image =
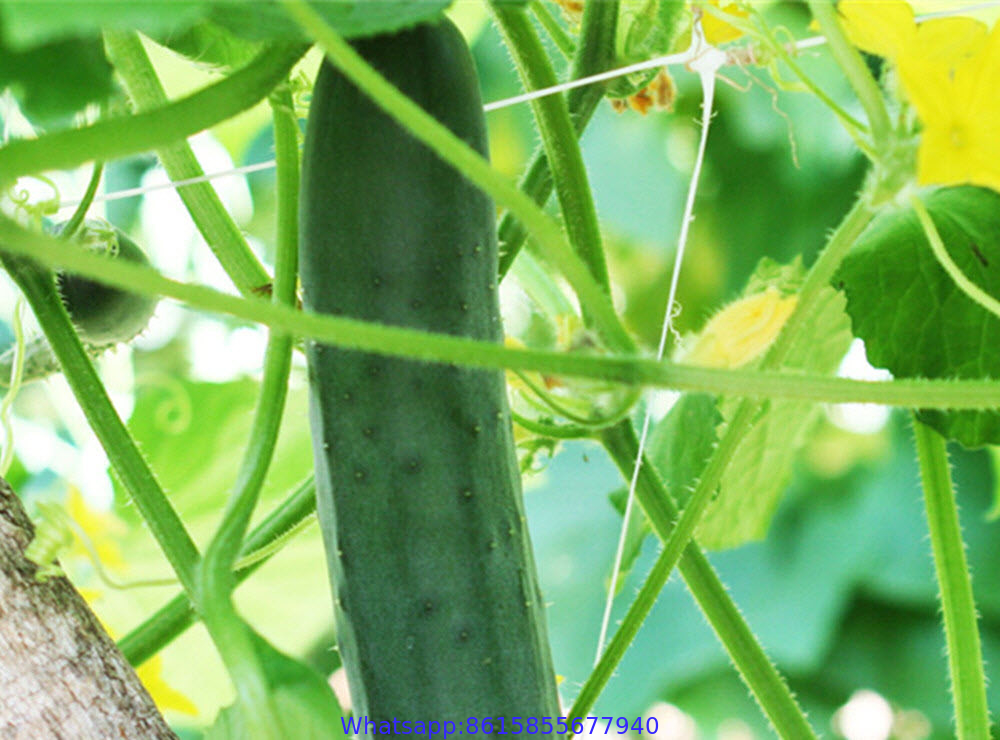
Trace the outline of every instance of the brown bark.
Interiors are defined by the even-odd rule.
[[[137,676],[68,579],[59,576],[42,583],[35,579],[36,567],[22,555],[34,532],[19,500],[7,482],[0,477],[0,737],[4,740],[45,740],[52,737],[79,740],[118,738],[175,738]]]

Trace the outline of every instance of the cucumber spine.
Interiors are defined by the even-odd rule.
[[[556,716],[559,711],[543,607],[526,527],[503,373],[397,359],[312,343],[307,347],[318,506],[334,593],[338,638],[356,714],[375,720],[466,720],[470,717]],[[497,253],[494,203],[382,111],[326,61],[314,88],[304,151],[300,259],[304,305],[308,310],[500,342],[502,337],[496,285]],[[448,20],[355,42],[358,52],[394,84],[481,153],[487,155],[485,123],[473,62],[463,37]]]

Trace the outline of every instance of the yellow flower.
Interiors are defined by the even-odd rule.
[[[716,46],[738,38],[743,35],[743,31],[714,14],[709,12],[703,12],[701,20],[702,28],[706,41]],[[736,19],[745,19],[749,17],[749,13],[734,2],[726,2],[723,7],[723,0],[710,0],[709,4]]]
[[[137,675],[156,705],[161,710],[172,710],[195,717],[198,713],[198,709],[189,698],[166,683],[162,676],[163,663],[161,655],[156,654],[143,663],[136,671]],[[93,610],[94,603],[101,598],[100,592],[90,589],[80,589],[79,593]],[[99,622],[106,632],[114,639],[115,633],[100,616],[94,612]]]
[[[165,682],[162,676],[162,656],[154,655],[137,669],[137,674],[141,681],[160,710],[172,710],[195,717],[198,713],[198,709],[188,697]]]
[[[678,360],[688,364],[706,367],[735,368],[748,364],[763,354],[774,341],[797,302],[797,296],[784,296],[773,286],[764,291],[738,300],[723,309],[711,319],[702,331],[683,347]]]
[[[902,0],[869,3],[862,0],[843,0],[839,6],[849,36],[860,48],[889,58],[896,64],[902,86],[924,126],[918,157],[918,179],[920,184],[976,184],[1000,191],[1000,80],[1000,23],[990,33],[984,24],[971,18],[959,17],[933,19],[916,26],[911,8]]]
[[[916,32],[916,26],[912,8],[902,0],[873,1],[869,0],[842,0],[838,6],[846,31],[854,44],[868,52],[890,58],[896,58],[911,44]]]
[[[69,516],[87,536],[103,566],[119,570],[125,569],[125,563],[115,536],[124,531],[124,526],[120,520],[110,513],[96,511],[89,506],[78,488],[70,485],[65,508]],[[79,555],[86,556],[87,552],[83,544],[76,540],[75,550]]]

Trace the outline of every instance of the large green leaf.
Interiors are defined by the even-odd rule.
[[[104,101],[112,90],[111,68],[105,59],[99,33],[106,29],[140,31],[201,62],[223,67],[236,67],[249,60],[257,49],[257,43],[272,40],[309,40],[276,0],[261,0],[249,4],[246,0],[136,0],[125,2],[118,0],[8,0],[0,3],[0,88],[12,87],[28,118],[44,126],[65,119],[89,103]],[[346,38],[398,30],[441,17],[451,0],[314,0],[314,5],[328,23]]]
[[[249,432],[259,387],[258,382],[245,378],[234,382],[216,383],[173,380],[163,384],[150,383],[141,386],[129,424],[130,430],[174,505],[187,521],[218,516],[234,482]],[[265,499],[293,488],[313,467],[307,426],[300,421],[304,418],[304,393],[292,393],[289,400],[286,421],[264,493]],[[120,515],[134,519],[138,516],[133,507],[127,505],[127,493],[116,484]]]
[[[939,265],[911,208],[891,210],[878,218],[863,235],[836,275],[835,283],[844,290],[855,335],[865,340],[869,362],[892,372],[897,377],[954,378],[1000,378],[1000,320],[966,296]],[[964,274],[991,295],[1000,298],[1000,194],[983,188],[961,187],[937,190],[924,200],[951,258]],[[958,412],[920,411],[920,418],[948,437],[970,447],[1000,443],[1000,412]]]

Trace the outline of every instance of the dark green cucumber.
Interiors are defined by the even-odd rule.
[[[334,594],[339,646],[350,684],[355,714],[377,720],[464,721],[471,717],[555,716],[558,705],[544,613],[524,516],[503,373],[410,361],[313,344],[308,348],[318,507]],[[496,285],[497,253],[494,206],[491,200],[404,130],[328,63],[323,63],[312,98],[303,161],[300,265],[305,308],[313,311],[500,342],[502,337]],[[448,21],[355,42],[359,53],[402,91],[485,156],[487,152],[485,124],[472,59],[460,32]]]

